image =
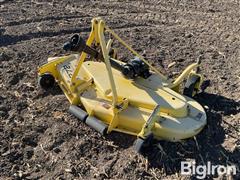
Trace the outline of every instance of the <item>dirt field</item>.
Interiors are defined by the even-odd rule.
[[[210,160],[212,164],[230,165],[240,165],[240,60],[240,2],[236,0],[196,0],[131,1],[125,1],[110,0],[106,1],[74,0],[51,1],[43,0],[0,0],[0,144],[0,176],[4,179],[75,179],[166,179],[191,178],[180,175],[180,162],[184,160],[196,160],[197,164],[203,164]],[[48,92],[42,91],[37,85],[37,67],[46,62],[48,56],[55,56],[63,54],[62,45],[72,34],[80,32],[86,38],[89,31],[91,17],[100,16],[104,18],[109,26],[113,28],[118,34],[157,67],[163,66],[170,76],[180,73],[183,68],[196,60],[199,55],[203,53],[202,72],[206,79],[210,81],[210,86],[196,98],[206,108],[208,119],[207,127],[195,138],[179,143],[161,142],[164,152],[154,145],[144,157],[134,152],[132,145],[135,139],[131,136],[116,133],[103,137],[79,121],[67,112],[69,104],[62,92],[56,88]],[[173,67],[168,68],[168,63],[177,62]],[[127,58],[125,54],[120,54],[123,60]],[[234,178],[240,178],[239,172]]]

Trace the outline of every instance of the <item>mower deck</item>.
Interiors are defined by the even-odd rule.
[[[103,135],[112,131],[116,131],[138,136],[134,149],[141,153],[143,149],[148,146],[152,139],[162,139],[172,141],[177,141],[195,136],[201,131],[206,124],[206,114],[202,106],[192,98],[199,90],[203,81],[203,77],[199,72],[200,58],[197,62],[190,65],[173,81],[171,81],[148,62],[139,54],[134,50],[113,31],[109,28],[101,18],[92,18],[92,29],[86,42],[82,37],[76,34],[69,41],[65,43],[63,49],[75,53],[67,56],[57,57],[48,59],[48,63],[39,68],[39,83],[42,88],[47,89],[54,86],[55,82],[60,86],[69,101],[71,105],[68,111]],[[136,57],[130,59],[125,63],[120,61],[117,57],[117,51],[112,45],[115,39]],[[187,81],[182,93],[180,88],[185,78]],[[107,33],[110,38],[105,38]]]
[[[112,68],[113,76],[116,84],[117,94],[120,99],[128,99],[128,107],[122,111],[118,113],[118,121],[117,126],[113,128],[113,130],[135,135],[139,134],[144,124],[148,119],[155,107],[159,104],[161,105],[161,109],[158,115],[158,118],[152,130],[157,139],[165,139],[175,141],[191,137],[199,133],[206,124],[206,114],[200,104],[190,98],[182,95],[165,86],[167,86],[167,82],[163,81],[155,74],[146,79],[139,77],[134,80],[127,79],[116,69]],[[86,81],[86,88],[79,96],[80,101],[85,110],[90,114],[96,117],[108,125],[111,121],[112,117],[112,95],[108,78],[106,67],[103,62],[85,61],[82,66],[78,75],[79,78]],[[70,86],[69,82],[76,66],[79,56],[77,55],[69,55],[71,56],[66,56],[64,62],[59,64],[57,68],[60,75],[65,83]]]

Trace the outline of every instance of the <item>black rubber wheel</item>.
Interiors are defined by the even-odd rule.
[[[197,92],[198,89],[195,88],[198,82],[199,84],[200,80],[200,77],[198,76],[190,76],[187,81],[184,87],[183,94],[184,95],[189,96],[187,97],[192,97],[194,96],[194,92]]]
[[[45,90],[50,88],[54,86],[55,84],[55,80],[54,76],[48,73],[44,74],[41,74],[43,75],[39,76],[38,80],[38,84],[39,84],[41,88],[45,89]]]

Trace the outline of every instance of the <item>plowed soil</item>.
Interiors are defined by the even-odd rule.
[[[206,164],[208,160],[213,164],[228,165],[240,165],[240,64],[240,2],[236,0],[208,0],[170,1],[166,0],[158,1],[124,1],[110,0],[106,1],[74,0],[49,1],[45,0],[0,0],[0,145],[0,175],[2,179],[132,179],[163,179],[194,178],[194,176],[180,176],[180,162],[186,160],[196,160],[196,164]],[[133,149],[134,137],[127,135],[115,133],[103,137],[67,112],[69,103],[59,88],[54,88],[47,92],[40,89],[37,84],[37,67],[46,62],[49,56],[59,56],[65,53],[62,49],[63,43],[75,33],[80,33],[85,39],[89,31],[91,19],[97,16],[103,17],[109,26],[141,54],[145,56],[154,66],[165,70],[168,75],[173,77],[180,73],[186,66],[195,61],[202,54],[203,58],[201,71],[206,79],[211,81],[208,88],[197,96],[197,100],[205,107],[208,118],[208,123],[204,130],[194,139],[176,143],[162,142],[154,144],[144,156],[137,154]],[[120,57],[124,60],[129,58],[123,51]],[[167,66],[173,62],[177,62],[171,67]],[[239,173],[232,178],[240,178]]]

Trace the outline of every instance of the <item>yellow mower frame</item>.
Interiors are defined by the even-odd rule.
[[[114,31],[109,28],[101,18],[92,18],[92,29],[86,42],[86,46],[100,48],[100,52],[103,62],[88,61],[94,57],[89,58],[87,53],[83,52],[61,57],[49,58],[48,63],[38,68],[38,73],[40,78],[46,74],[54,77],[54,79],[63,91],[69,101],[75,108],[74,112],[77,112],[76,108],[80,106],[87,111],[87,116],[93,118],[88,122],[95,121],[106,126],[107,132],[116,131],[138,136],[140,138],[144,140],[151,134],[157,139],[164,139],[172,141],[176,141],[194,136],[202,130],[206,123],[206,115],[202,106],[192,99],[191,97],[195,95],[199,89],[203,81],[202,75],[198,73],[200,63],[198,62],[190,65],[172,82],[148,62],[117,35]],[[120,72],[111,66],[110,58],[123,65],[126,64],[109,56],[113,39],[109,39],[106,44],[105,33],[109,33],[113,38],[117,40],[150,68],[152,75],[146,79],[139,77],[132,79],[128,79]],[[180,86],[184,79],[191,79],[191,77],[196,77],[197,81],[191,84],[193,89],[188,96],[182,95],[180,91]],[[129,92],[125,89],[128,88]]]

